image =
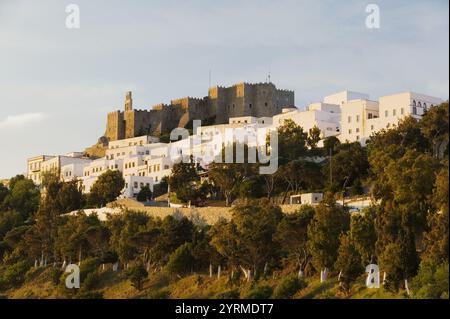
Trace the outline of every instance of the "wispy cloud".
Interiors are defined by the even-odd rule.
[[[43,113],[24,113],[22,114],[14,115],[10,115],[8,116],[4,119],[0,121],[0,129],[22,127],[26,125],[40,122],[47,118],[47,115]]]

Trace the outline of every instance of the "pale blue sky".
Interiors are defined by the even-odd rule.
[[[246,1],[184,1],[54,0],[0,0],[0,178],[26,172],[26,157],[42,154],[57,154],[81,150],[95,142],[105,131],[106,112],[122,108],[125,90],[133,90],[135,107],[146,108],[154,104],[189,95],[201,97],[207,94],[209,69],[212,69],[212,84],[230,85],[235,83],[264,81],[270,68],[272,80],[278,87],[295,90],[297,107],[302,107],[307,103],[321,100],[324,95],[346,89],[368,92],[374,100],[381,95],[408,90],[448,99],[449,88],[449,21],[447,0],[435,1],[317,1],[252,0]],[[65,27],[65,6],[71,3],[79,4],[81,12],[81,29],[71,31]],[[381,29],[367,29],[365,8],[368,3],[377,3],[381,11]]]

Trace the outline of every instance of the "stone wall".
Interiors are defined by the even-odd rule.
[[[214,224],[221,219],[230,220],[232,216],[232,208],[228,207],[206,207],[184,208],[158,207],[153,207],[136,204],[125,204],[122,201],[122,205],[117,205],[123,209],[128,209],[129,211],[144,212],[152,216],[162,218],[171,215],[176,215],[185,216],[192,220],[195,223],[200,223],[213,225]],[[280,206],[284,214],[290,214],[299,209],[301,205],[280,205]]]
[[[228,123],[230,117],[252,116],[259,117],[269,117],[281,113],[283,107],[294,104],[294,91],[278,90],[273,83],[259,83],[255,84],[241,83],[230,87],[216,87],[210,88],[208,96],[200,99],[189,97],[173,100],[168,104],[159,104],[154,106],[152,110],[138,110],[132,109],[131,92],[126,93],[125,111],[117,111],[108,114],[107,125],[105,136],[110,140],[115,140],[135,137],[141,135],[159,135],[169,133],[176,127],[185,127],[194,120],[208,120],[213,119],[214,123],[208,124],[223,124]]]

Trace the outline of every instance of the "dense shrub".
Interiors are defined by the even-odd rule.
[[[296,292],[306,287],[306,283],[302,280],[297,277],[297,276],[292,275],[282,279],[278,285],[276,287],[273,293],[273,298],[278,299],[289,299],[293,297]]]
[[[9,266],[3,271],[3,275],[0,279],[0,289],[4,289],[18,285],[25,281],[25,276],[27,272],[30,268],[30,264],[26,261],[20,261],[16,263]]]
[[[240,295],[239,291],[236,287],[235,289],[232,289],[226,290],[222,292],[217,293],[214,297],[216,299],[239,299]]]
[[[90,291],[94,289],[95,289],[99,282],[100,276],[98,270],[94,270],[93,272],[89,272],[86,276],[82,283],[81,282],[81,287],[80,287],[82,291]]]
[[[162,288],[155,291],[150,292],[146,297],[149,299],[168,299],[170,295],[170,290],[167,288]]]
[[[130,268],[127,272],[127,276],[130,280],[134,288],[138,290],[142,290],[143,281],[148,277],[148,273],[145,268],[141,265],[140,264]]]
[[[82,283],[90,272],[91,273],[97,270],[101,263],[101,260],[98,258],[89,258],[87,259],[86,259],[81,262],[80,271],[80,277]]]
[[[271,287],[267,285],[259,285],[261,286],[256,286],[247,293],[244,297],[246,299],[269,299],[272,295],[273,291],[272,287]]]
[[[171,255],[167,264],[167,269],[170,273],[179,274],[184,274],[189,273],[192,269],[194,263],[194,259],[192,249],[192,243],[185,243],[176,249]]]
[[[54,285],[58,285],[60,282],[61,274],[62,276],[63,272],[61,269],[54,267],[49,270],[49,274],[51,281]]]
[[[78,299],[103,299],[103,295],[102,292],[98,291],[81,291],[73,298]]]
[[[431,299],[448,298],[449,292],[449,264],[445,263],[437,267],[430,262],[423,261],[420,265],[419,271],[416,277],[412,280],[411,284],[411,288],[413,293],[413,297],[419,299]]]

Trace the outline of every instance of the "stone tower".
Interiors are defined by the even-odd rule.
[[[126,91],[125,102],[125,111],[131,111],[133,110],[132,101],[132,93],[133,92],[129,91],[127,93]]]
[[[222,124],[228,123],[229,118],[245,116],[264,117],[269,117],[282,112],[282,108],[294,105],[294,91],[277,89],[273,83],[241,83],[228,87],[217,86],[210,88],[208,96],[201,98],[186,97],[179,99],[171,100],[170,104],[159,104],[150,109],[133,109],[131,91],[126,92],[124,107],[124,111],[116,111],[108,114],[106,131],[104,135],[108,141],[112,141],[144,135],[154,135],[158,136],[170,133],[172,129],[179,127],[189,128],[194,120],[202,120],[203,125]]]

